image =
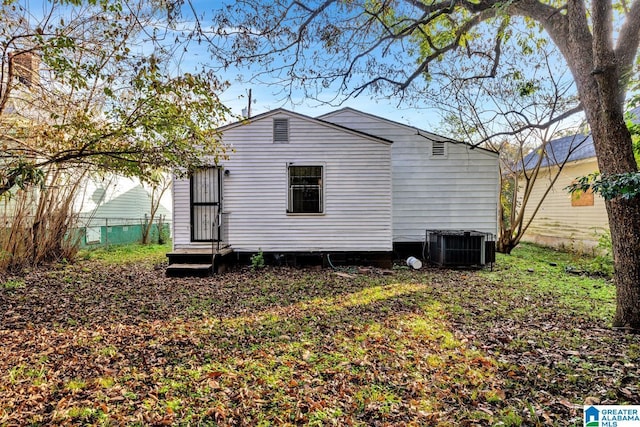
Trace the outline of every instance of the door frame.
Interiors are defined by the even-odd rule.
[[[222,231],[222,218],[221,214],[222,210],[222,178],[223,176],[221,167],[217,166],[207,166],[197,170],[191,174],[190,179],[190,234],[191,242],[217,242],[221,241]],[[195,176],[200,170],[214,169],[217,188],[214,193],[213,201],[201,202],[194,202],[194,186]],[[212,216],[216,230],[212,233],[211,239],[197,239],[195,223],[196,219],[194,206],[210,206],[213,211]]]

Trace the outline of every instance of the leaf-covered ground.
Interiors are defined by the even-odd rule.
[[[582,425],[583,403],[619,404],[640,402],[640,337],[610,330],[608,326],[613,308],[613,290],[610,282],[565,273],[568,260],[551,264],[529,249],[525,257],[502,257],[493,271],[395,270],[391,276],[369,269],[336,274],[333,270],[269,268],[255,272],[242,268],[211,278],[165,278],[163,269],[144,263],[114,265],[92,260],[0,279],[0,425],[444,425]]]

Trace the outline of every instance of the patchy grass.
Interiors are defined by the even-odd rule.
[[[22,288],[26,285],[24,281],[20,279],[15,279],[17,280],[8,280],[2,283],[0,283],[0,288],[6,290],[14,290]]]
[[[83,250],[79,253],[78,258],[86,260],[94,260],[109,264],[116,265],[134,263],[144,263],[150,265],[163,263],[166,259],[166,255],[171,249],[171,243],[165,244],[152,244],[146,245],[138,244],[114,245],[104,248],[89,249]]]
[[[201,279],[169,279],[156,266],[167,249],[154,254],[147,262],[133,262],[141,254],[137,249],[106,253],[81,263],[28,273],[19,287],[0,286],[0,352],[0,425],[343,425],[506,425],[582,425],[582,406],[586,401],[607,404],[637,403],[640,399],[638,372],[640,337],[609,330],[613,309],[613,286],[605,279],[567,273],[564,267],[577,261],[570,256],[525,245],[511,256],[500,256],[493,271],[397,270],[390,276],[376,273],[339,275],[330,270],[299,270],[287,268],[241,269],[219,276]]]
[[[614,311],[615,289],[610,279],[590,274],[586,267],[590,265],[590,258],[575,254],[552,250],[532,245],[524,244],[515,249],[512,256],[499,255],[498,263],[492,271],[483,271],[480,276],[495,284],[504,284],[505,286],[494,290],[499,298],[505,298],[507,293],[528,302],[538,299],[553,299],[553,303],[565,312],[606,321],[610,320]],[[528,304],[519,308],[524,316],[528,310]]]

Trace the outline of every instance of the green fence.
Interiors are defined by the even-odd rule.
[[[80,235],[80,248],[102,247],[112,245],[120,245],[134,243],[141,243],[143,239],[143,233],[147,220],[144,218],[89,218],[80,220],[80,227],[77,228]],[[165,243],[170,237],[170,223],[163,219],[153,223],[149,232],[148,243]]]

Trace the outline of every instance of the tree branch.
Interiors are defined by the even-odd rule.
[[[363,92],[366,88],[379,82],[383,81],[397,87],[399,91],[404,91],[420,76],[427,72],[430,63],[442,55],[459,48],[462,36],[476,26],[490,18],[495,16],[496,11],[492,9],[478,13],[458,28],[453,41],[444,46],[440,47],[435,46],[427,37],[427,39],[433,52],[424,59],[421,63],[406,79],[402,80],[391,79],[386,77],[378,77],[368,81],[354,89],[351,94],[356,96]],[[416,23],[416,27],[418,27],[422,23]],[[350,68],[353,68],[353,60]]]
[[[503,115],[507,115],[510,113],[516,114],[525,119],[526,125],[520,127],[513,130],[495,133],[485,137],[478,142],[473,144],[474,147],[479,146],[497,137],[504,136],[513,136],[521,133],[524,131],[531,129],[546,129],[555,124],[573,115],[583,111],[583,106],[580,104],[575,107],[570,109],[555,117],[543,123],[531,123],[527,117],[517,111],[508,111],[503,113]]]

